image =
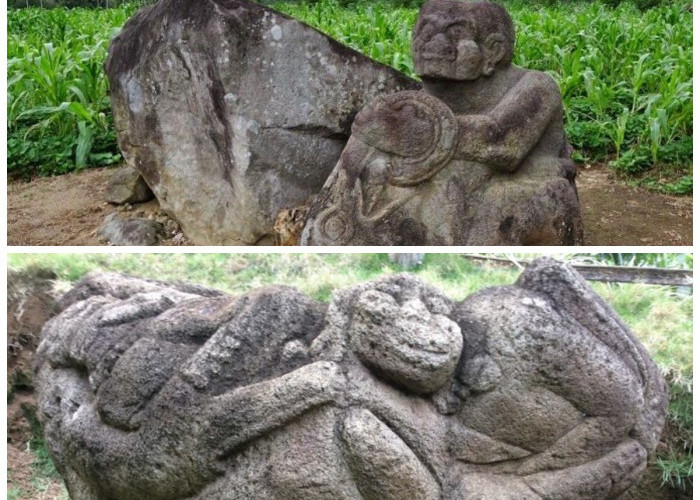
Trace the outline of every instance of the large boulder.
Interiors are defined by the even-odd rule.
[[[357,110],[381,94],[419,87],[415,81],[352,50],[304,24],[258,4],[244,0],[163,0],[138,12],[112,42],[106,65],[119,144],[126,160],[141,173],[166,212],[180,223],[189,240],[196,244],[271,244],[275,217],[282,210],[304,204],[309,197],[318,192],[338,159],[350,133],[350,126]]]
[[[59,302],[64,311],[46,324],[37,355],[40,412],[44,423],[48,448],[74,500],[284,499],[461,500],[595,500],[619,498],[641,475],[663,427],[667,398],[664,382],[648,354],[614,312],[571,267],[543,258],[525,270],[516,285],[487,289],[456,303],[409,274],[396,275],[335,292],[328,307],[289,287],[271,287],[234,297],[198,287],[111,275],[89,275]]]

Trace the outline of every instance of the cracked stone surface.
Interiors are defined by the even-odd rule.
[[[667,404],[666,385],[648,354],[617,315],[572,268],[547,258],[531,263],[514,285],[485,289],[457,303],[409,274],[400,274],[336,291],[326,306],[289,287],[273,286],[237,296],[182,283],[165,283],[113,274],[89,274],[58,302],[62,312],[46,324],[37,357],[40,416],[44,424],[48,448],[74,500],[307,499],[601,500],[618,498],[640,477],[659,439]]]
[[[319,191],[337,161],[350,134],[350,127],[357,110],[382,94],[419,87],[419,83],[348,48],[304,24],[258,4],[244,0],[164,0],[135,14],[112,42],[106,66],[119,145],[128,164],[140,172],[166,212],[180,224],[189,240],[196,244],[271,244],[274,239],[273,223],[279,211],[301,205]]]

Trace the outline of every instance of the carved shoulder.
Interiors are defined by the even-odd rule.
[[[547,109],[562,109],[562,100],[560,91],[558,85],[552,76],[544,72],[532,70],[527,70],[512,92],[518,94],[520,98],[524,97],[529,100],[537,102],[540,107]]]

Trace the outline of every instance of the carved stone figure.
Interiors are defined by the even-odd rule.
[[[433,0],[424,4],[413,32],[414,68],[423,80],[423,91],[405,91],[378,98],[358,114],[352,126],[352,135],[336,167],[312,205],[301,242],[308,245],[528,245],[582,244],[582,220],[574,181],[576,169],[570,158],[571,149],[564,134],[561,96],[553,78],[543,73],[512,66],[515,37],[512,21],[504,8],[493,3]]]
[[[282,499],[329,500],[333,499],[594,500],[618,498],[641,474],[660,437],[667,401],[665,383],[646,352],[616,314],[571,267],[543,258],[527,268],[515,285],[486,289],[456,304],[409,274],[400,274],[335,292],[328,307],[288,287],[272,287],[234,297],[190,285],[162,283],[116,275],[89,275],[60,301],[63,312],[46,324],[37,358],[40,412],[49,450],[74,500]]]

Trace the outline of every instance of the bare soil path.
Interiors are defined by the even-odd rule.
[[[651,192],[643,188],[629,186],[615,179],[610,171],[601,165],[581,169],[577,181],[579,196],[583,210],[585,241],[586,245],[608,246],[613,245],[641,245],[692,246],[692,232],[693,200],[691,196],[672,196]]]
[[[39,178],[28,182],[9,182],[8,187],[8,244],[27,246],[80,246],[105,245],[106,241],[99,237],[98,232],[108,214],[124,210],[104,201],[104,189],[114,169],[108,168],[94,168],[54,177]],[[159,207],[156,201],[135,205],[131,214],[145,217],[158,215]],[[162,244],[172,244],[172,240],[166,240]]]
[[[111,172],[109,168],[97,168],[55,177],[37,179],[30,182],[11,182],[8,186],[8,245],[47,246],[86,245],[105,245],[96,233],[107,215],[120,209],[103,201],[103,191]],[[581,169],[577,184],[583,211],[586,244],[600,246],[637,245],[692,246],[692,197],[678,197],[649,192],[642,188],[631,187],[617,180],[602,166]],[[158,204],[153,201],[134,206],[134,214],[147,215],[158,213]]]

